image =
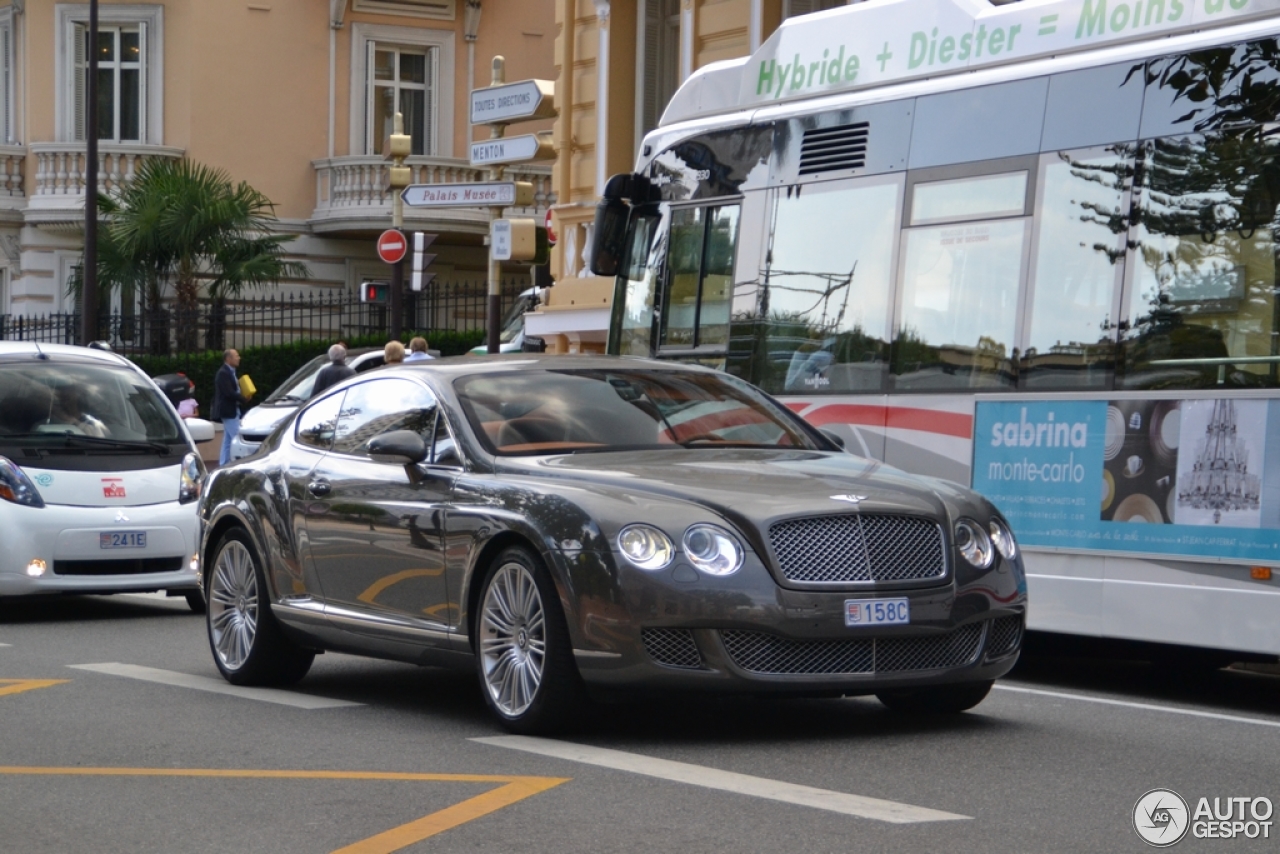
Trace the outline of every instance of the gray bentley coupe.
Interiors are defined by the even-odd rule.
[[[873,694],[893,710],[959,712],[975,706],[1018,659],[1024,628],[1027,586],[1017,545],[1004,519],[984,497],[952,483],[915,477],[849,453],[756,388],[713,369],[633,358],[521,355],[439,360],[360,374],[305,405],[266,439],[259,454],[215,472],[203,495],[201,562],[210,646],[219,671],[235,685],[284,685],[303,678],[317,653],[332,650],[428,665],[475,667],[489,707],[508,728],[521,732],[549,731],[574,720],[591,695],[645,688],[841,696]]]

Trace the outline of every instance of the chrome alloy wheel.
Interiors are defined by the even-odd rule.
[[[258,627],[259,606],[257,581],[252,556],[244,544],[232,539],[219,553],[210,581],[208,615],[211,638],[218,657],[227,669],[233,671],[243,667],[252,650]]]
[[[533,703],[543,678],[546,648],[545,611],[535,580],[528,567],[513,561],[504,564],[496,570],[486,590],[480,614],[480,652],[485,686],[498,709],[508,716],[519,716]]]

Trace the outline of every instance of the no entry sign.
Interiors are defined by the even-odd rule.
[[[408,247],[408,242],[405,236],[401,231],[394,229],[388,229],[379,236],[376,246],[379,257],[387,264],[395,264],[399,262],[405,257]]]

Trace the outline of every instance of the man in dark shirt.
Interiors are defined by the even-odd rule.
[[[313,386],[312,398],[326,389],[350,377],[355,375],[355,370],[346,363],[347,350],[343,344],[338,343],[331,346],[328,351],[329,363],[318,372]]]
[[[242,407],[249,400],[242,394],[236,374],[236,369],[240,362],[240,354],[234,349],[224,350],[224,365],[215,373],[214,394],[210,416],[213,421],[223,423],[223,439],[219,459],[219,465],[225,465],[230,462],[231,444],[238,432]]]

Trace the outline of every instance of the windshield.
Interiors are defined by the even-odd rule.
[[[300,368],[265,399],[264,403],[282,402],[286,400],[297,402],[302,402],[310,399],[316,376],[321,368],[329,361],[327,355],[322,355],[313,359]]]
[[[143,450],[185,442],[174,408],[145,377],[123,366],[54,360],[29,360],[0,363],[0,455],[26,448],[44,449],[65,447],[69,444],[110,454],[133,448]],[[107,441],[81,441],[81,437]]]
[[[825,450],[791,416],[753,388],[723,375],[661,370],[596,370],[524,371],[476,375],[457,380],[454,386],[473,430],[491,452],[503,455],[528,455],[554,453],[649,449],[739,447],[781,447]]]
[[[523,319],[524,314],[536,305],[536,297],[530,292],[525,292],[520,295],[509,309],[503,319],[499,338],[501,343],[511,343],[522,331],[524,326]]]

